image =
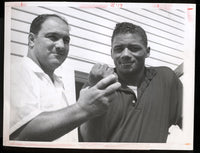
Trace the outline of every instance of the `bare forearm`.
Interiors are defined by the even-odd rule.
[[[52,141],[69,132],[84,122],[89,118],[88,114],[85,111],[81,110],[77,104],[65,108],[57,111],[49,112],[44,112],[40,114],[35,118],[28,123],[23,127],[21,128],[19,133],[15,136],[12,138],[16,140],[37,141]]]
[[[112,100],[113,94],[121,85],[120,83],[116,82],[116,76],[111,75],[105,78],[100,81],[94,86],[90,88],[86,88],[81,90],[79,99],[76,104],[60,110],[51,112],[46,112],[42,113],[29,122],[14,133],[10,137],[11,139],[20,140],[24,140],[51,141],[67,133],[76,127],[89,120],[90,119],[103,114],[107,111],[109,105]]]

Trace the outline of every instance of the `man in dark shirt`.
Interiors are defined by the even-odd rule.
[[[111,55],[116,67],[115,69],[110,68],[106,65],[96,64],[91,71],[89,77],[88,85],[91,86],[95,85],[99,80],[112,73],[116,74],[122,86],[117,91],[115,94],[115,98],[112,102],[106,114],[91,120],[82,125],[80,129],[83,141],[106,142],[166,142],[168,134],[169,127],[173,125],[178,125],[181,129],[182,115],[182,84],[172,70],[166,67],[145,67],[145,59],[150,55],[150,49],[147,44],[147,37],[145,31],[140,27],[131,23],[124,22],[116,25],[115,29],[112,36],[112,44]]]

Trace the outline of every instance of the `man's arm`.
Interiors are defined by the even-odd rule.
[[[178,102],[177,107],[177,117],[178,115],[177,119],[178,117],[176,124],[177,122],[177,124],[182,130],[183,126],[182,128],[183,116],[182,112],[183,114],[182,108],[183,110],[183,85],[179,79],[177,78],[178,79],[177,83],[178,81],[177,85],[178,83],[177,87],[178,85],[177,90],[177,94],[178,98],[177,102],[178,100],[177,104]]]
[[[97,117],[87,121],[88,122],[83,123],[80,127],[80,131],[81,137],[84,142],[104,142],[106,141],[104,128],[101,127],[105,126],[104,117],[105,113],[104,115],[100,116]],[[113,74],[116,76],[117,76],[114,72],[113,68],[108,67],[108,65],[104,64],[103,65],[98,63],[92,67],[92,68],[89,75],[88,81],[86,85],[87,86],[94,86],[97,82],[111,74]],[[113,92],[113,96],[115,96],[114,94]]]
[[[109,106],[109,104],[112,99],[112,93],[120,87],[120,84],[116,80],[116,76],[110,75],[96,84],[96,85],[90,88],[86,88],[81,91],[79,99],[77,103],[68,107],[64,108],[60,110],[48,112],[44,112],[40,114],[33,119],[22,127],[13,133],[10,138],[15,140],[44,141],[51,141],[58,138],[66,133],[70,132],[70,131],[84,122],[94,117],[99,115],[104,114]]]
[[[169,77],[165,79],[169,79],[170,77],[170,90],[169,88],[170,94],[170,106],[169,110],[170,124],[169,126],[174,125],[178,125],[181,130],[182,128],[182,114],[183,98],[183,87],[182,83],[173,71],[170,68],[170,71],[166,71],[167,73],[168,74],[165,76],[169,76]]]
[[[76,104],[71,106],[64,108],[60,110],[48,112],[44,112],[40,114],[23,126],[12,134],[11,133],[10,139],[28,141],[51,141],[69,132],[84,121],[88,116],[88,114],[84,111]]]

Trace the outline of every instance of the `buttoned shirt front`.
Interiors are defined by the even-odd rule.
[[[168,130],[170,126],[175,125],[179,125],[181,128],[182,108],[182,84],[175,74],[172,70],[166,67],[151,67],[145,69],[145,77],[141,84],[137,87],[137,97],[133,90],[128,87],[119,77],[119,81],[122,85],[116,92],[112,102],[111,102],[108,110],[106,114],[94,120],[94,123],[91,124],[93,130],[90,134],[91,137],[98,142],[100,141],[111,142],[131,142],[160,143],[166,142],[168,134]],[[100,139],[97,137],[101,135]],[[95,139],[96,133],[98,133]]]

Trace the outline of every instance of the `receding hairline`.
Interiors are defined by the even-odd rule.
[[[68,26],[69,26],[69,25],[66,19],[59,16],[51,16],[47,17],[45,21],[43,23],[48,20],[52,18],[56,18],[61,20],[62,21]]]
[[[68,21],[66,20],[67,19],[59,15],[55,14],[41,14],[39,15],[35,18],[34,19],[31,24],[30,27],[30,33],[38,34],[38,33],[41,29],[42,26],[44,22],[48,20],[53,18],[57,18],[64,22],[67,26],[70,31],[70,27]]]
[[[41,25],[41,27],[39,31],[38,32],[40,31],[44,24],[46,22],[50,20],[57,22],[57,21],[54,20],[57,19],[58,19],[64,23],[69,30],[70,30],[70,28],[68,22],[66,20],[59,18],[61,17],[53,16],[49,16]]]

